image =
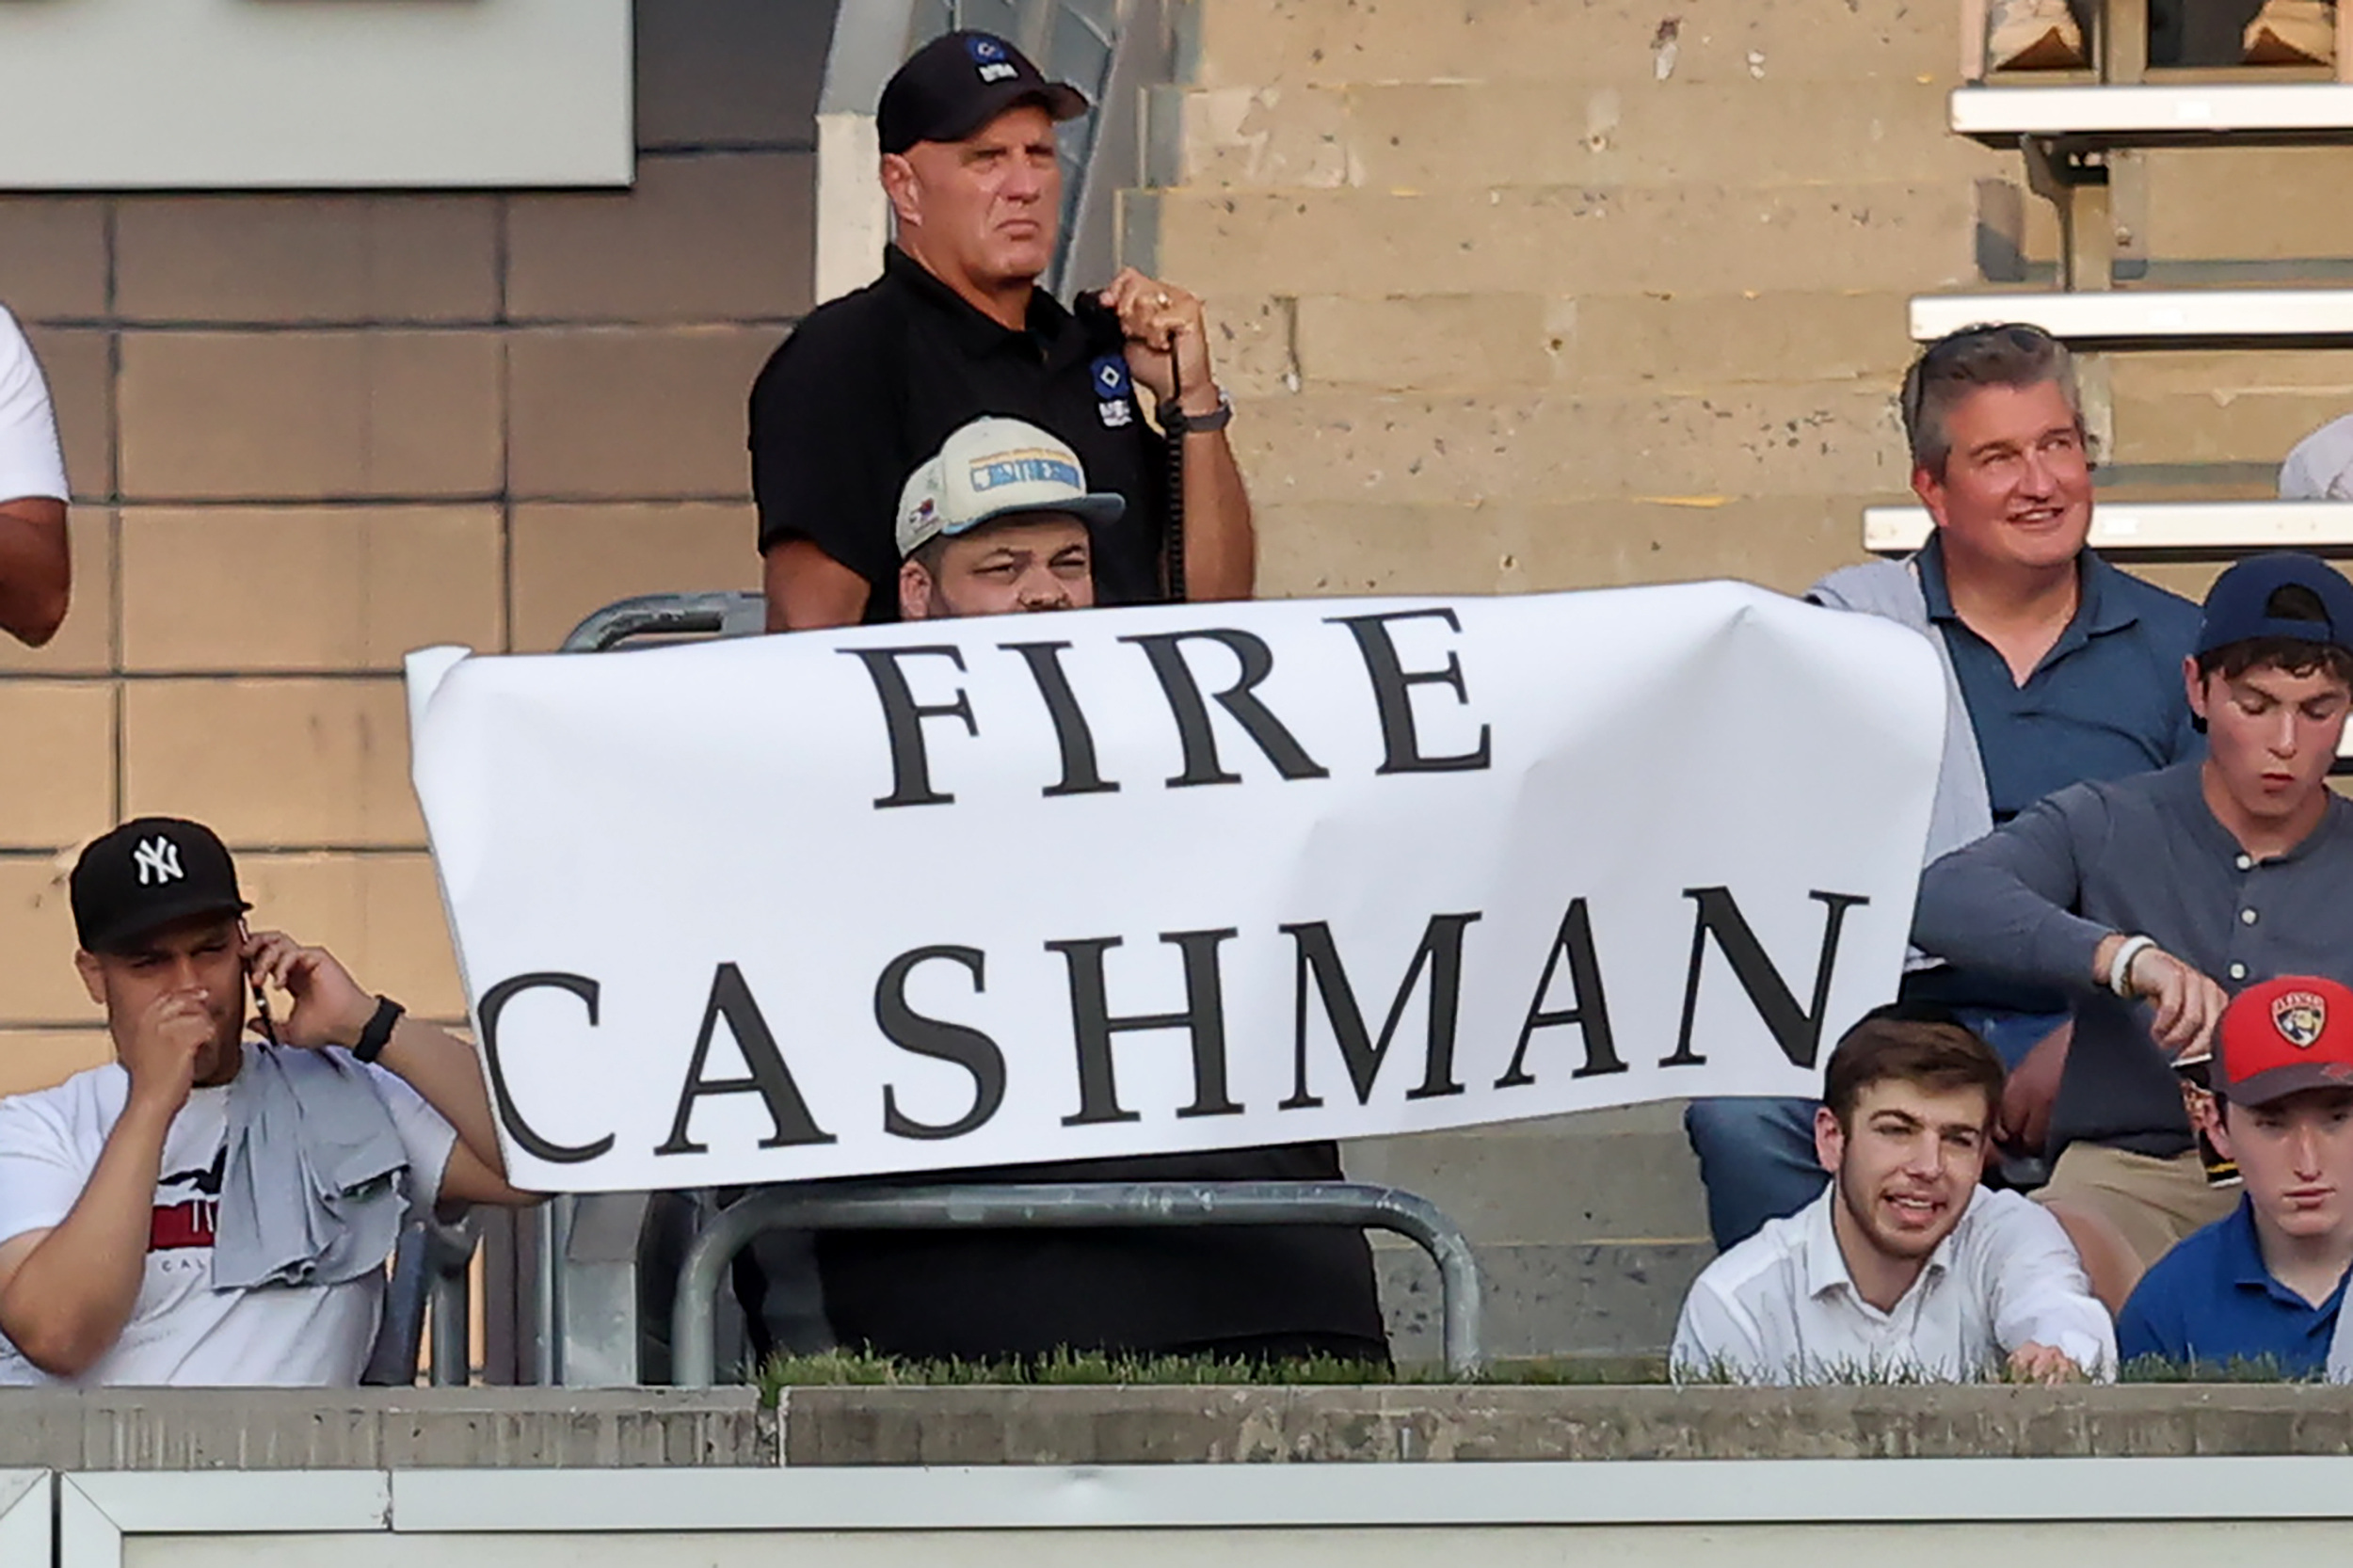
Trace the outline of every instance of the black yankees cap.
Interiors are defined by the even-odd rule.
[[[150,816],[123,824],[86,847],[70,878],[70,898],[80,947],[89,952],[119,952],[167,924],[199,915],[242,913],[252,907],[242,898],[231,855],[215,832],[194,821]]]
[[[977,132],[1008,108],[1027,101],[1040,103],[1058,122],[1086,114],[1090,105],[1082,93],[1066,83],[1049,82],[1024,54],[1004,39],[983,31],[958,30],[936,38],[911,56],[885,85],[877,108],[877,132],[881,152],[900,154],[920,141],[958,141]]]

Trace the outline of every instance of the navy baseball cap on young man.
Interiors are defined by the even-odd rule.
[[[935,39],[910,56],[885,85],[876,112],[879,147],[884,153],[902,153],[920,141],[962,141],[1019,103],[1037,102],[1057,122],[1075,119],[1088,111],[1089,102],[1074,86],[1049,80],[1011,42],[986,32],[961,29]]]
[[[241,896],[232,858],[216,835],[200,824],[175,818],[149,817],[127,822],[87,846],[69,878],[70,898],[80,948],[88,952],[120,952],[166,925],[200,915],[241,914],[252,907]]]
[[[2353,652],[2353,584],[2322,559],[2300,552],[2275,552],[2243,558],[2217,578],[2204,600],[2202,620],[2194,652],[2200,656],[2232,644],[2264,638],[2284,638],[2336,646]],[[2269,600],[2281,587],[2304,587],[2320,601],[2326,620],[2274,617],[2269,612]]]

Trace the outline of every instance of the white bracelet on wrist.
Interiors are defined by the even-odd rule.
[[[2120,999],[2130,1000],[2133,994],[2130,988],[2131,965],[2142,952],[2154,949],[2158,946],[2154,939],[2145,935],[2135,935],[2125,937],[2110,962],[2106,982],[2108,989]]]

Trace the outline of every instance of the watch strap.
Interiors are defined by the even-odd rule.
[[[387,1045],[396,1025],[406,1012],[402,1005],[386,997],[378,996],[376,1012],[364,1027],[352,1049],[353,1058],[361,1064],[373,1064]]]
[[[1160,411],[1160,419],[1163,429],[1181,435],[1216,432],[1226,427],[1233,416],[1233,405],[1229,394],[1222,387],[1218,389],[1218,406],[1212,412],[1200,415],[1187,415],[1173,400],[1165,409]]]

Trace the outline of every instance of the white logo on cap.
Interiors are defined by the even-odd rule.
[[[1010,63],[1000,61],[982,65],[978,69],[978,76],[984,82],[994,81],[1013,78],[1018,74],[1017,69]]]
[[[175,842],[161,837],[139,842],[135,848],[134,855],[140,886],[158,885],[184,878]]]

